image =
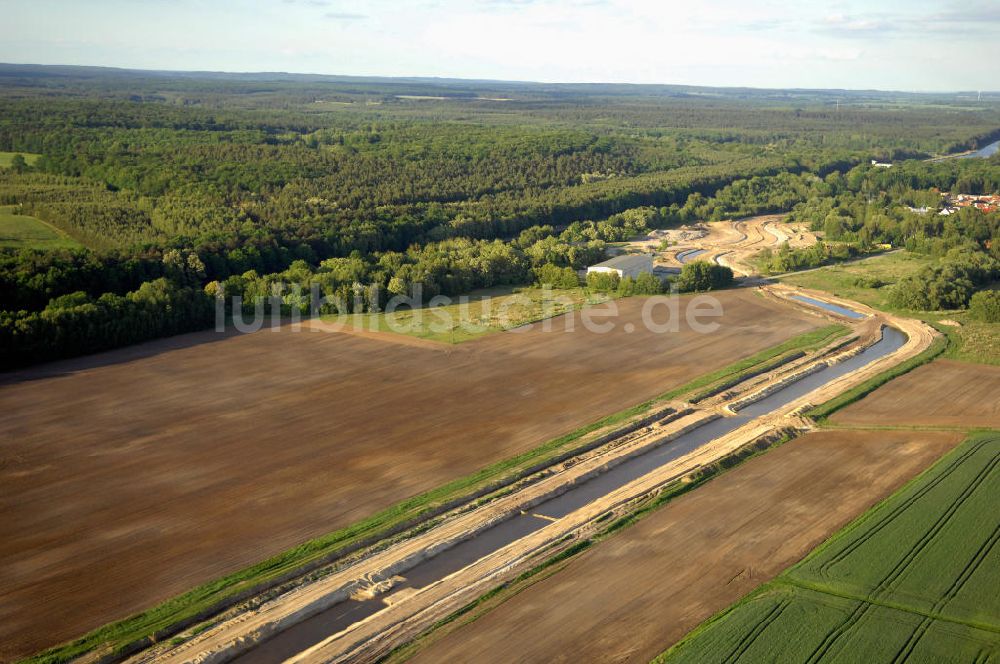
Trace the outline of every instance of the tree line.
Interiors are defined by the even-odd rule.
[[[402,103],[386,90],[410,89],[417,83],[272,83],[266,93],[244,81],[61,78],[60,86],[26,75],[31,84],[11,95],[0,90],[0,150],[41,154],[39,160],[0,171],[0,203],[53,224],[88,248],[74,251],[1,250],[0,271],[4,337],[32,359],[49,359],[206,324],[203,305],[218,293],[240,295],[247,302],[274,296],[280,284],[293,284],[368,309],[380,306],[380,298],[422,283],[425,297],[538,279],[542,269],[569,282],[568,273],[603,258],[605,245],[672,224],[789,209],[814,225],[817,215],[840,244],[863,246],[887,238],[945,252],[954,232],[985,246],[987,239],[971,219],[957,219],[942,226],[877,212],[880,192],[914,195],[919,186],[951,186],[976,192],[997,186],[995,171],[981,165],[932,164],[880,173],[854,170],[878,144],[900,157],[953,148],[987,132],[993,119],[984,111],[948,115],[926,107],[897,112],[857,107],[838,115],[820,108],[792,109],[765,101],[704,102],[688,98],[618,94],[615,98],[592,97],[585,91],[550,93],[539,90],[504,110],[446,102],[417,106]],[[720,287],[726,276],[691,267],[680,279],[692,290]],[[108,322],[113,314],[137,321],[134,336]],[[282,309],[302,308],[301,294],[279,293]],[[646,292],[654,284],[622,282],[622,292]],[[381,88],[381,105],[356,104]],[[148,320],[157,305],[165,308],[159,328]],[[324,95],[347,101],[330,109]],[[110,341],[100,346],[95,335],[106,332]]]

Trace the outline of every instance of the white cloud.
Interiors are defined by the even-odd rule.
[[[323,16],[328,19],[353,21],[354,20],[362,20],[368,18],[368,15],[359,13],[349,12],[338,12],[333,11],[329,12],[325,12]]]
[[[864,17],[839,14],[825,16],[821,22],[821,29],[832,33],[853,36],[865,36],[893,32],[899,29],[899,24],[891,20],[872,17]]]
[[[578,3],[549,0],[272,0],[265,3],[237,0],[136,3],[131,0],[104,0],[88,4],[65,0],[35,0],[31,3],[15,3],[7,11],[6,38],[0,42],[0,60],[112,65],[174,69],[275,70],[384,75],[422,75],[566,81],[621,81],[781,87],[841,87],[911,89],[1000,88],[994,65],[1000,58],[995,32],[1000,15],[997,2],[960,3],[955,0],[809,0],[756,0],[751,7],[742,0],[587,0]]]

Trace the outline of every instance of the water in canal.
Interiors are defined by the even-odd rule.
[[[473,538],[444,551],[404,573],[406,580],[378,598],[364,601],[347,600],[290,628],[235,659],[240,664],[269,664],[289,658],[386,607],[384,600],[404,588],[423,588],[501,548],[598,499],[762,415],[770,413],[836,378],[860,368],[900,348],[906,341],[905,335],[893,328],[886,327],[880,340],[862,352],[844,361],[807,376],[742,409],[735,417],[725,417],[707,423],[671,441],[633,458],[535,507],[530,514],[522,514],[499,524]]]
[[[972,153],[960,156],[960,158],[987,158],[997,154],[1000,149],[1000,141],[996,141]]]
[[[687,263],[708,251],[705,249],[692,249],[679,252],[676,256],[677,260],[682,263]]]
[[[806,303],[847,317],[852,319],[859,320],[865,318],[864,314],[859,313],[845,307],[828,302],[800,295],[790,295],[792,299]]]

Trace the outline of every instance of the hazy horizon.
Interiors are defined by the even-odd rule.
[[[106,0],[84,4],[60,0],[37,0],[31,3],[0,0],[10,23],[0,50],[0,62],[92,66],[147,70],[439,78],[552,83],[654,84],[730,87],[952,92],[1000,89],[994,63],[1000,60],[1000,44],[994,35],[1000,24],[1000,5],[935,0],[816,3],[762,2],[750,11],[734,0],[694,3],[591,0],[573,5],[553,0],[422,0],[415,2],[320,0],[223,0],[205,8],[190,0],[158,0],[146,3]]]
[[[620,81],[585,81],[537,80],[464,77],[460,76],[408,74],[399,75],[383,74],[372,75],[343,72],[324,73],[311,71],[263,70],[181,69],[124,67],[112,64],[80,64],[59,62],[49,63],[0,61],[0,66],[31,67],[47,68],[76,67],[83,69],[100,69],[124,72],[159,74],[242,76],[310,77],[338,79],[380,80],[446,81],[477,83],[492,83],[516,85],[596,86],[677,87],[688,87],[692,88],[773,91],[788,91],[797,90],[815,92],[867,92],[938,95],[957,94],[970,94],[995,95],[1000,94],[1000,85],[995,89],[953,89],[931,90],[873,88],[831,88],[796,86],[782,87],[768,86],[691,84],[666,81],[660,82],[636,83]]]

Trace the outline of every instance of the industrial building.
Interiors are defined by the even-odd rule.
[[[649,254],[628,254],[614,257],[606,261],[587,267],[587,273],[617,273],[620,278],[629,277],[636,278],[640,273],[653,273],[653,256]]]

